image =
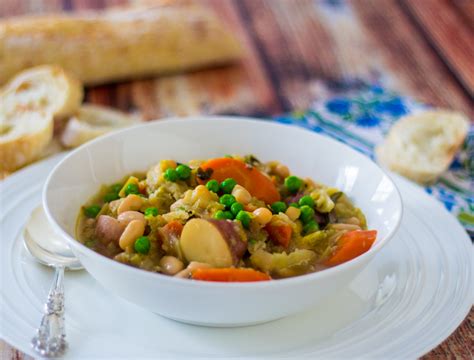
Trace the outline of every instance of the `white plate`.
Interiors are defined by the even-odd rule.
[[[172,358],[192,356],[197,357],[267,357],[275,355],[321,357],[417,357],[429,351],[451,334],[466,316],[473,302],[473,277],[472,244],[465,231],[443,207],[417,187],[400,178],[396,178],[405,206],[401,229],[396,236],[357,278],[348,289],[343,289],[329,301],[308,312],[258,326],[229,329],[204,328],[174,322],[148,312],[107,292],[85,272],[71,272],[66,274],[66,328],[70,347],[67,358],[138,358],[151,357]],[[48,173],[63,155],[59,155],[21,171],[0,183],[0,229],[1,233],[0,272],[1,279],[0,318],[0,334],[3,339],[26,353],[33,355],[28,343],[39,323],[43,303],[52,279],[52,271],[35,263],[23,248],[21,236],[22,227],[31,211],[41,200],[41,188]]]

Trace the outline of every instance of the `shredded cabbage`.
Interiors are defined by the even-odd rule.
[[[346,219],[353,217],[355,217],[359,220],[361,229],[367,229],[367,224],[366,219],[364,215],[360,209],[355,207],[351,202],[347,196],[344,194],[338,198],[334,208],[334,212],[339,221],[339,222],[343,223],[345,218]]]
[[[250,256],[250,260],[253,266],[267,273],[282,277],[294,276],[298,274],[305,273],[313,263],[317,255],[313,251],[305,249],[298,249],[288,254],[286,253],[274,253],[272,254],[263,250],[258,250]]]

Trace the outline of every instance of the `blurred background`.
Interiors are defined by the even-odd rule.
[[[140,6],[157,5],[195,4],[209,8],[239,40],[245,50],[241,60],[233,64],[178,74],[133,80],[107,85],[87,87],[85,101],[113,106],[125,111],[138,112],[147,119],[179,114],[213,113],[267,115],[307,108],[313,101],[332,93],[339,93],[358,86],[365,82],[376,82],[426,103],[456,109],[470,116],[474,114],[472,99],[474,91],[473,41],[474,1],[468,0],[244,0],[161,1],[92,0],[1,0],[0,5],[0,16],[6,18],[18,15],[58,12],[79,12],[128,5]]]

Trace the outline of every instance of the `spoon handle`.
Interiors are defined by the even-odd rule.
[[[55,269],[55,275],[53,283],[49,292],[47,301],[44,306],[44,314],[40,326],[37,330],[37,335],[32,339],[31,344],[34,350],[40,355],[44,357],[54,357],[61,356],[65,351],[67,347],[67,343],[65,339],[64,308],[64,288],[63,284],[64,272],[64,266],[57,266]]]

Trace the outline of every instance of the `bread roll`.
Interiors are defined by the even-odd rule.
[[[226,62],[238,58],[240,51],[239,44],[229,30],[224,27],[212,13],[205,9],[193,6],[164,6],[160,7],[133,9],[71,16],[67,15],[55,15],[36,17],[25,17],[11,18],[0,22],[0,83],[4,82],[21,70],[39,64],[56,64],[73,73],[85,84],[94,84],[159,74]]]
[[[391,128],[383,144],[375,148],[378,161],[392,170],[418,183],[425,184],[434,182],[443,172],[447,170],[467,134],[469,126],[469,120],[463,115],[449,110],[435,110],[403,117]]]

